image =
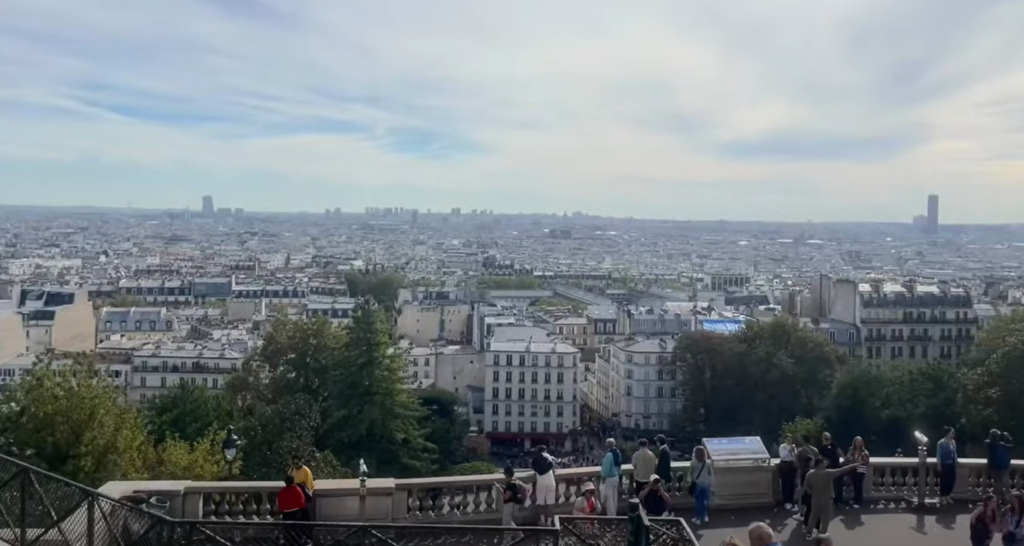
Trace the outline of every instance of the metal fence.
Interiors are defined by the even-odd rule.
[[[99,492],[5,456],[0,456],[0,546],[343,546],[616,546],[628,544],[639,546],[698,546],[684,521],[674,518],[633,518],[585,517],[558,517],[554,528],[440,525],[372,524],[348,523],[214,520],[177,520],[107,496]],[[641,541],[627,540],[627,531],[636,528],[634,524],[642,525]]]

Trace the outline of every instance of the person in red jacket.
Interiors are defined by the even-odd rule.
[[[304,492],[300,486],[295,483],[294,478],[290,475],[285,476],[285,485],[277,494],[277,507],[283,521],[305,521],[304,515],[306,506],[306,498]]]

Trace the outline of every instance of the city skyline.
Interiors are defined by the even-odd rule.
[[[368,206],[559,213],[578,210],[597,215],[687,220],[842,221],[906,222],[924,211],[927,194],[942,195],[942,224],[1024,222],[1015,204],[1024,196],[1024,129],[1010,121],[1024,109],[1024,38],[1014,21],[1024,20],[1022,3],[912,0],[898,4],[845,0],[824,4],[795,0],[768,10],[747,0],[709,7],[696,2],[645,2],[631,7],[570,0],[556,4],[523,1],[486,7],[464,0],[441,0],[426,7],[386,0],[367,5],[266,0],[238,4],[193,0],[141,8],[124,0],[101,0],[88,6],[65,1],[6,5],[0,24],[0,117],[0,191],[6,204],[103,206],[130,202],[139,208],[197,208],[197,196],[211,194],[218,204],[255,211],[361,210]]]

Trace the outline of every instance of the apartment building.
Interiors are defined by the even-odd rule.
[[[158,307],[148,307],[116,308],[108,307],[102,309],[96,326],[96,335],[99,342],[111,339],[114,335],[118,335],[123,339],[170,339],[181,335],[185,332],[182,328],[177,317],[170,313],[166,308]]]
[[[39,356],[34,354],[23,354],[0,363],[0,395],[9,386],[30,374]],[[114,384],[127,390],[130,384],[131,365],[124,363],[110,363],[98,362],[99,373],[105,374]],[[58,369],[70,363],[71,359],[57,357],[52,362],[53,366]]]
[[[864,334],[864,359],[868,361],[931,361],[958,362],[969,350],[977,336],[978,318],[971,295],[963,289],[947,285],[924,285],[913,283],[865,283],[858,286],[860,321]]]
[[[397,320],[396,331],[400,337],[411,342],[417,346],[427,346],[439,340],[445,340],[457,342],[466,340],[471,312],[471,307],[468,303],[420,301],[401,305]]]
[[[640,431],[664,431],[669,429],[672,417],[681,409],[681,395],[678,385],[676,371],[670,366],[675,340],[671,337],[635,338],[615,342],[603,348],[596,358],[594,373],[588,378],[592,383],[587,402],[588,406],[604,418],[615,419],[622,428]]]
[[[130,385],[128,399],[133,402],[145,402],[166,392],[170,388],[179,383],[188,383],[194,386],[203,386],[215,391],[223,389],[229,376],[240,368],[243,360],[243,355],[217,344],[202,344],[181,343],[175,344],[156,345],[135,351],[132,356]]]
[[[125,279],[118,283],[118,293],[123,296],[133,297],[149,304],[174,305],[186,305],[192,303],[192,283],[182,279],[142,280]]]
[[[52,351],[71,352],[93,351],[95,347],[95,317],[86,290],[54,288],[29,288],[15,287],[10,293],[12,299],[0,301],[0,363],[22,354],[40,354]]]
[[[351,321],[352,314],[357,305],[355,300],[344,300],[346,301],[323,302],[311,302],[307,303],[303,312],[303,316],[307,319],[313,319],[318,317],[322,317],[334,324],[346,324]]]
[[[579,427],[579,402],[578,389],[583,377],[579,349],[562,341],[529,341],[491,341],[485,350],[484,431],[493,442],[514,443],[524,448],[544,444],[559,449],[570,448],[569,432]]]

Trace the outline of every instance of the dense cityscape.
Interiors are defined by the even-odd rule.
[[[1018,226],[940,225],[938,196],[928,196],[926,210],[905,224],[861,224],[658,221],[585,215],[497,214],[490,210],[369,208],[358,214],[328,207],[321,213],[277,214],[214,206],[213,196],[202,196],[200,211],[176,210],[4,207],[0,229],[0,388],[11,404],[0,416],[3,449],[94,486],[117,479],[222,479],[235,473],[251,479],[271,479],[297,455],[321,478],[356,476],[365,463],[372,473],[401,477],[490,473],[506,463],[529,468],[531,450],[544,445],[568,467],[598,464],[607,438],[615,438],[629,455],[640,440],[666,436],[673,460],[683,460],[708,437],[757,437],[773,451],[783,435],[815,437],[830,429],[845,442],[859,434],[885,455],[913,449],[915,427],[964,426],[964,452],[977,453],[990,422],[1017,431],[1016,404],[991,411],[1013,393],[997,391],[1020,372],[992,364],[994,351],[1006,352],[1023,294],[1024,239]],[[245,454],[225,470],[218,453],[228,426]],[[735,391],[761,410],[736,413]],[[87,451],[99,458],[86,465],[74,458]],[[66,419],[67,430],[39,430]],[[80,379],[98,373],[105,378],[98,384]],[[986,349],[974,348],[992,330]],[[104,426],[123,431],[107,438]]]

